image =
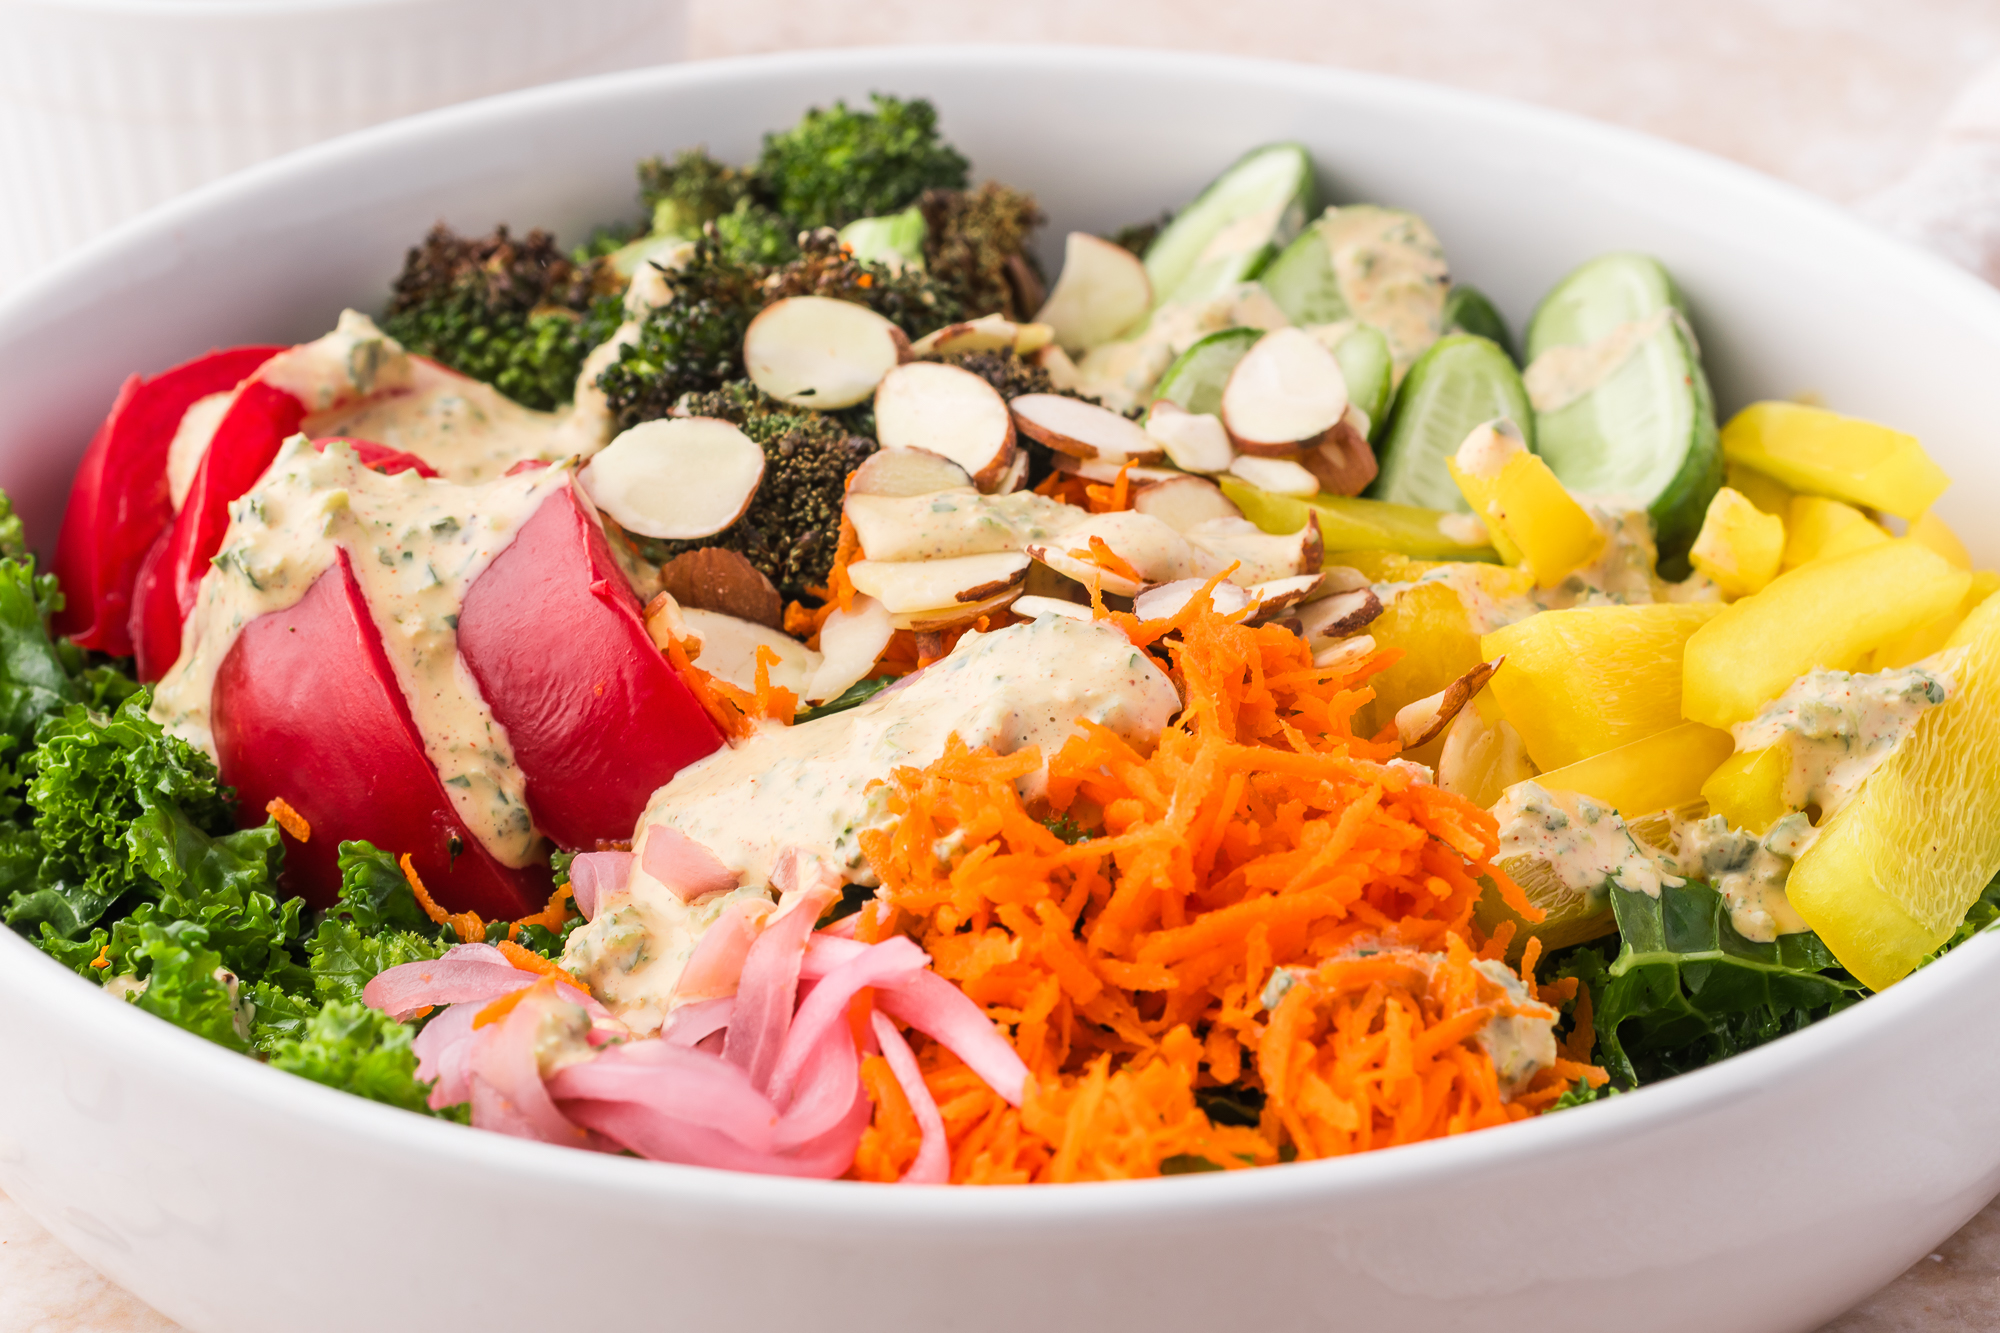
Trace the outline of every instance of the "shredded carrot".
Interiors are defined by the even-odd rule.
[[[558,980],[581,989],[587,989],[556,962],[510,940],[501,940],[495,946],[517,970],[530,972]]]
[[[858,594],[848,574],[849,567],[862,553],[858,535],[850,519],[843,513],[834,557],[827,583],[828,595],[825,600],[832,606],[836,606],[843,612],[852,611],[852,598]]]
[[[107,941],[90,963],[90,968],[102,970],[109,967],[111,963],[109,956],[109,942]]]
[[[555,987],[558,980],[571,981],[564,973],[560,976],[545,975],[535,983],[510,992],[496,999],[481,1009],[474,1017],[473,1028],[479,1029],[504,1020],[521,1002],[531,996],[550,997],[556,994]]]
[[[858,1147],[853,1168],[854,1178],[887,1183],[898,1180],[921,1149],[921,1131],[907,1098],[885,1058],[879,1055],[866,1058],[861,1065],[861,1084],[875,1107],[873,1118]]]
[[[1053,472],[1034,488],[1034,493],[1083,509],[1089,509],[1091,484],[1080,476],[1059,472]]]
[[[752,704],[754,717],[773,720],[789,726],[797,710],[797,696],[789,689],[771,685],[769,669],[780,664],[781,659],[775,649],[766,644],[759,644],[755,654],[755,691]]]
[[[1145,582],[1131,564],[1115,552],[1101,536],[1091,535],[1088,541],[1088,549],[1075,549],[1068,552],[1070,556],[1095,565],[1105,571],[1134,582]]]
[[[433,922],[451,926],[462,942],[477,942],[483,940],[486,926],[477,912],[451,914],[435,902],[424,885],[409,853],[404,853],[400,859],[400,866],[416,898],[418,905]]]
[[[284,831],[301,843],[309,842],[311,832],[310,823],[281,797],[273,797],[266,805],[267,815],[274,819]]]
[[[570,885],[566,883],[556,887],[541,913],[519,919],[515,924],[518,928],[537,924],[552,932],[558,932],[575,912],[571,903],[572,893]]]
[[[884,794],[895,821],[861,834],[862,849],[883,885],[856,938],[908,932],[949,978],[1006,1030],[1033,1077],[1024,1106],[1012,1108],[934,1042],[911,1035],[950,1136],[953,1181],[997,1183],[1147,1176],[1163,1169],[1223,1169],[1356,1151],[1521,1119],[1548,1107],[1576,1080],[1602,1081],[1573,1046],[1519,1087],[1504,1087],[1478,1038],[1487,1021],[1511,1013],[1553,1022],[1553,1002],[1572,998],[1574,982],[1552,983],[1518,1002],[1486,972],[1499,956],[1472,916],[1487,881],[1519,893],[1493,866],[1499,829],[1487,811],[1387,764],[1396,742],[1356,737],[1351,720],[1373,697],[1367,678],[1394,660],[1388,653],[1324,669],[1288,629],[1237,625],[1201,598],[1168,621],[1142,624],[1128,614],[1108,614],[1181,688],[1184,709],[1149,752],[1087,722],[1047,764],[1046,796],[1025,804],[1016,783],[1043,765],[1033,750],[1001,756],[952,741],[936,764],[894,772]],[[1257,1126],[1212,1122],[1195,1094],[1222,1084],[1265,1097]],[[879,1095],[867,1178],[903,1163],[910,1142]],[[1088,837],[1068,842],[1048,826],[1059,816]]]
[[[1127,461],[1120,469],[1114,482],[1109,485],[1086,485],[1086,495],[1089,511],[1093,513],[1104,513],[1124,511],[1130,508],[1131,489],[1129,482],[1129,474],[1133,464]]]
[[[670,640],[666,649],[668,660],[717,728],[729,739],[743,739],[753,731],[748,715],[749,696],[695,666],[678,640]]]

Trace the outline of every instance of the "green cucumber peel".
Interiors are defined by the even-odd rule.
[[[1358,325],[1342,337],[1332,350],[1346,381],[1349,401],[1368,416],[1370,440],[1382,437],[1394,388],[1394,364],[1388,341],[1380,331],[1368,325]]]
[[[1208,334],[1193,344],[1163,372],[1152,393],[1153,401],[1165,399],[1194,414],[1219,414],[1222,391],[1236,365],[1266,331],[1248,327],[1236,327]]]
[[[1396,395],[1388,427],[1378,449],[1379,476],[1366,493],[1373,499],[1451,512],[1469,512],[1469,507],[1445,465],[1476,426],[1503,417],[1517,425],[1529,450],[1536,449],[1536,422],[1519,373],[1503,348],[1484,338],[1460,333],[1439,339],[1411,368]]]
[[[1256,275],[1299,232],[1314,207],[1317,189],[1311,158],[1299,143],[1278,143],[1254,149],[1226,170],[1161,230],[1145,252],[1144,263],[1154,291],[1155,309],[1167,303],[1201,303]]]
[[[1490,300],[1477,288],[1464,284],[1454,284],[1449,291],[1443,311],[1444,333],[1464,333],[1486,338],[1501,347],[1516,364],[1520,364],[1519,354],[1504,318]]]

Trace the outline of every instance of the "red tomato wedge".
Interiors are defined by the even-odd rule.
[[[272,797],[282,797],[312,825],[308,843],[287,839],[284,878],[288,889],[320,909],[333,905],[339,888],[337,842],[362,838],[394,854],[409,853],[436,902],[454,911],[472,910],[489,920],[517,919],[542,907],[552,887],[548,867],[506,868],[480,845],[459,817],[422,743],[344,550],[298,604],[260,617],[244,628],[217,675],[212,704],[213,730],[222,780],[236,787],[245,820],[257,820]]]
[[[650,795],[682,768],[720,748],[723,737],[646,632],[638,601],[614,561],[602,530],[573,485],[551,495],[469,590],[459,616],[458,649],[495,718],[506,728],[537,825],[563,848],[590,850],[601,840],[629,839]]]
[[[201,398],[231,390],[283,347],[249,346],[215,351],[148,379],[135,375],[125,381],[108,416],[90,442],[73,484],[56,549],[54,568],[66,596],[66,608],[55,617],[54,629],[84,647],[123,657],[133,653],[130,625],[133,591],[144,557],[173,519],[168,480],[168,451],[187,409]]]

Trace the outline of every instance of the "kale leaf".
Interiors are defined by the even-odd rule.
[[[430,1087],[416,1078],[417,1059],[412,1049],[414,1029],[358,1002],[337,1000],[328,1003],[303,1023],[297,1034],[274,1040],[267,1055],[270,1065],[333,1088],[416,1113],[432,1114],[427,1102]]]

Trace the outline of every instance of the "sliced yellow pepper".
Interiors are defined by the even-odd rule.
[[[1929,510],[1911,524],[1907,533],[1910,539],[1935,551],[1957,567],[1970,570],[1973,562],[1969,552],[1957,535],[1934,511]]]
[[[1700,788],[1700,793],[1708,802],[1712,812],[1723,816],[1731,826],[1762,836],[1779,819],[1792,812],[1784,797],[1784,785],[1792,766],[1792,752],[1785,745],[1775,745],[1763,749],[1729,755]]]
[[[1761,511],[1782,518],[1787,514],[1794,492],[1782,483],[1738,462],[1731,461],[1726,464],[1726,485],[1744,496]]]
[[[1685,723],[1542,775],[1536,780],[1546,789],[1577,791],[1613,807],[1627,822],[1645,815],[1686,805],[1705,793],[1704,781],[1730,754],[1734,744],[1730,734],[1696,723]]]
[[[1714,496],[1689,556],[1694,567],[1717,584],[1726,597],[1738,598],[1760,590],[1778,575],[1786,542],[1785,522],[1776,515],[1764,513],[1740,492],[1725,486]]]
[[[1476,515],[1483,519],[1496,549],[1507,563],[1527,568],[1540,588],[1554,588],[1579,568],[1598,558],[1607,540],[1600,526],[1563,486],[1544,461],[1490,426],[1481,426],[1458,455],[1446,460],[1448,469]],[[1480,464],[1467,462],[1483,430],[1501,446],[1488,449]]]
[[[1769,400],[1753,404],[1735,415],[1720,431],[1725,456],[1799,491],[1848,501],[1914,521],[1932,505],[1950,484],[1947,475],[1931,460],[1914,437],[1885,426],[1819,408]]]
[[[1951,610],[1876,650],[1871,659],[1869,670],[1880,671],[1910,665],[1941,650],[1953,634],[1978,606],[2000,590],[2000,574],[1992,571],[1973,572],[1967,592]]]
[[[1800,495],[1793,498],[1785,525],[1786,536],[1781,569],[1787,572],[1818,559],[1833,557],[1893,540],[1892,535],[1856,508],[1840,501],[1817,496]]]

